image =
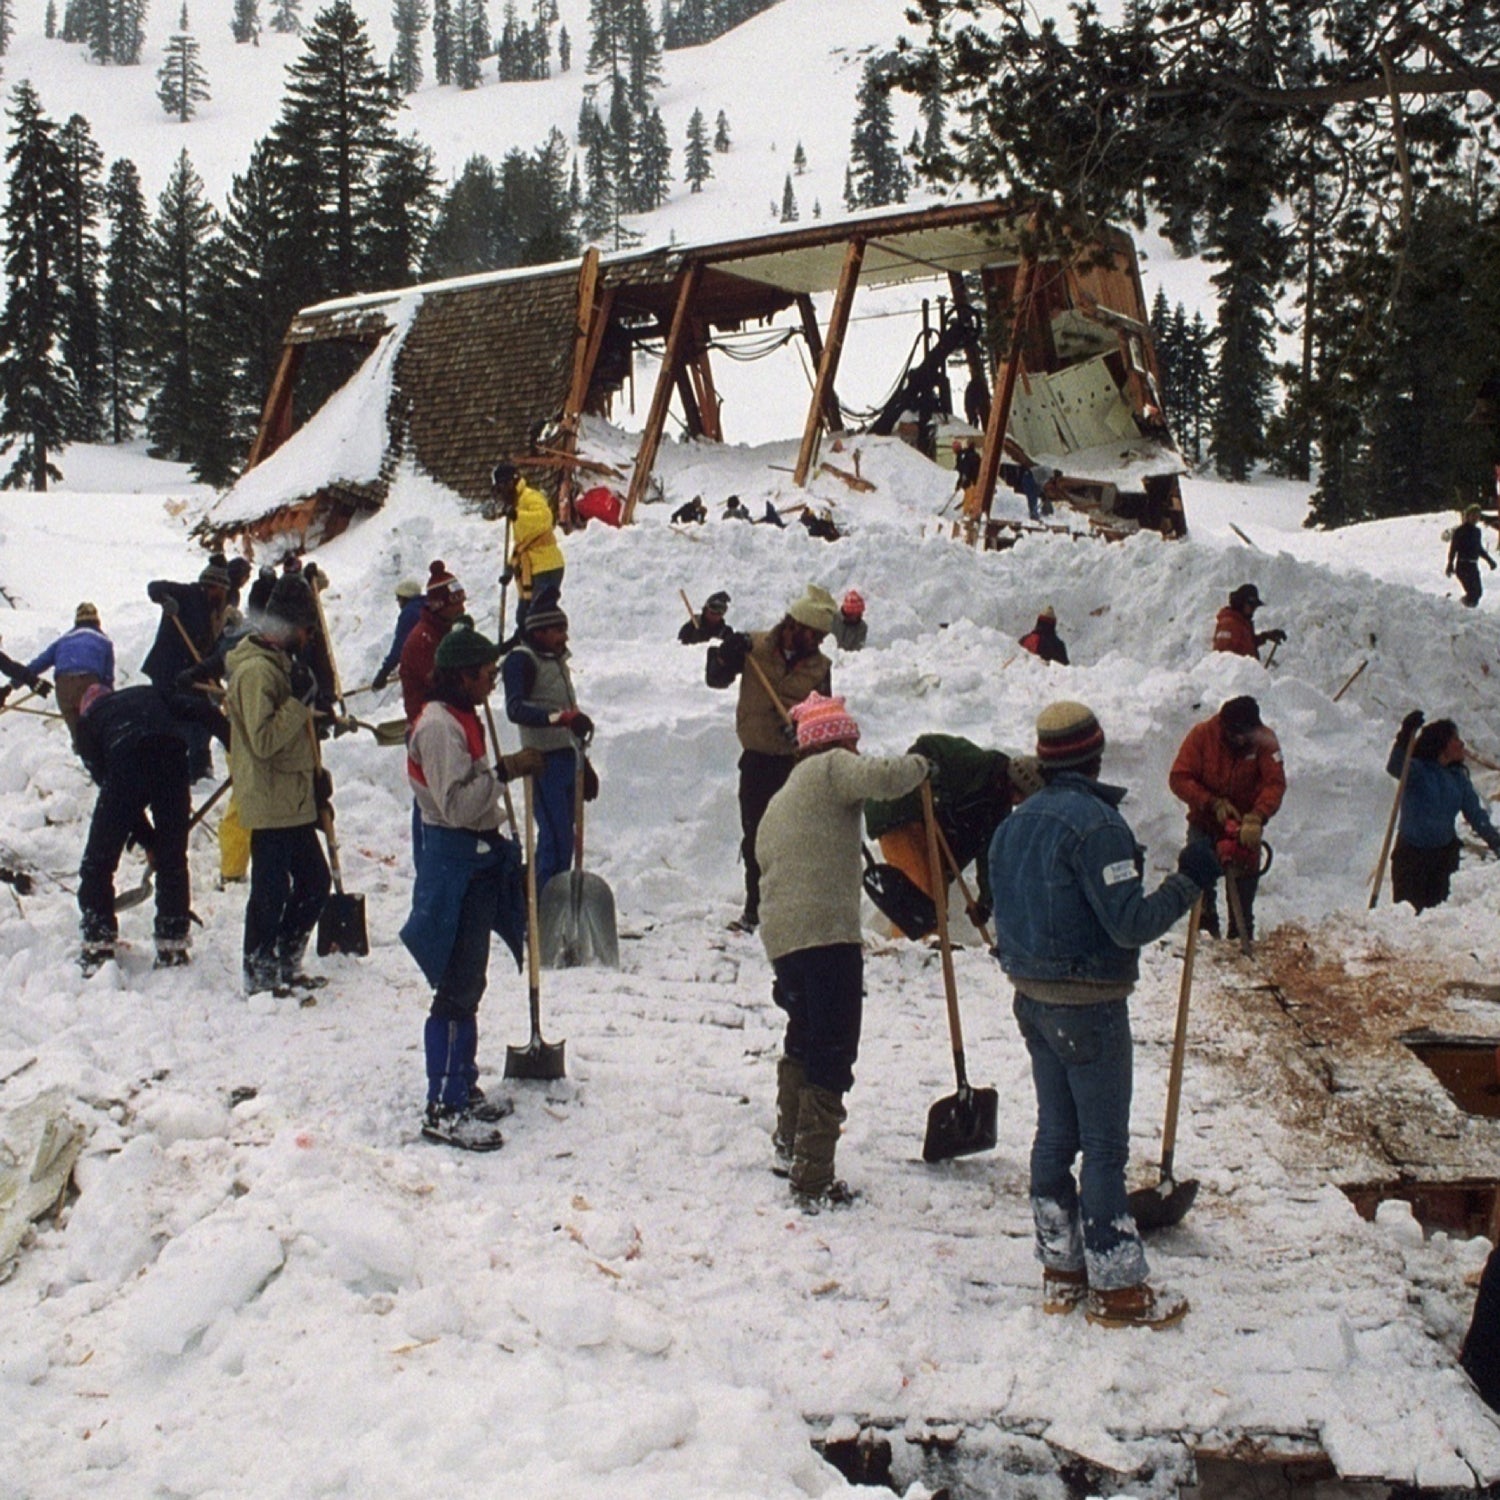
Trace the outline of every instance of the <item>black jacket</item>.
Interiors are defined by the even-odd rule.
[[[152,647],[142,666],[143,673],[159,687],[170,689],[179,673],[195,664],[195,659],[183,637],[184,630],[201,658],[208,656],[215,644],[223,617],[216,615],[203,584],[156,580],[147,585],[148,597],[157,605],[170,596],[178,605],[177,619],[163,615]]]
[[[95,700],[79,720],[77,733],[78,751],[93,780],[103,786],[112,771],[127,765],[132,758],[159,753],[164,742],[176,740],[186,745],[193,725],[205,727],[227,747],[230,725],[205,693],[169,694],[149,684],[106,693]]]

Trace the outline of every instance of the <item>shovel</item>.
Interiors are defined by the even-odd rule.
[[[540,982],[538,914],[535,874],[535,847],[532,778],[526,777],[524,800],[526,871],[528,919],[527,955],[531,1036],[526,1047],[507,1047],[504,1077],[512,1079],[551,1080],[566,1077],[565,1042],[550,1044],[542,1039],[540,1025]]]
[[[941,866],[930,782],[922,782],[923,812],[927,835],[929,869],[933,886],[947,1010],[957,1082],[956,1092],[937,1101],[930,1107],[922,1154],[925,1162],[933,1163],[993,1149],[997,1142],[998,1093],[994,1088],[973,1089],[968,1081],[947,917],[946,884]]]
[[[905,872],[890,863],[877,862],[867,845],[862,845],[865,867],[862,877],[863,889],[877,909],[908,939],[919,940],[932,932],[936,925],[936,908],[931,898],[915,884]]]
[[[319,809],[319,820],[327,845],[334,890],[328,897],[319,916],[316,937],[316,952],[320,958],[336,953],[364,957],[369,953],[364,897],[344,892],[340,858],[331,808]],[[308,732],[313,751],[316,770],[321,770],[321,757],[313,723],[309,718]]]
[[[1180,988],[1178,1008],[1170,1069],[1159,1181],[1156,1186],[1133,1191],[1128,1196],[1128,1206],[1139,1230],[1144,1233],[1174,1226],[1184,1218],[1195,1200],[1199,1185],[1196,1179],[1178,1183],[1173,1176],[1175,1139],[1180,1099],[1195,950],[1202,916],[1203,898],[1200,894],[1191,910]]]
[[[599,876],[583,870],[584,828],[584,752],[581,746],[575,747],[574,807],[575,815],[573,867],[550,878],[540,897],[541,963],[550,969],[592,965],[618,968],[619,954],[614,898],[608,884]]]

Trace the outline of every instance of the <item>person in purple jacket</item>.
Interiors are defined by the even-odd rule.
[[[81,701],[89,687],[96,685],[112,690],[115,685],[114,645],[103,631],[98,610],[93,603],[85,601],[77,605],[73,628],[55,640],[27,664],[27,670],[35,675],[50,669],[54,675],[58,708],[66,722],[76,750]]]

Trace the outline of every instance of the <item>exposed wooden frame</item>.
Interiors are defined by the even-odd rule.
[[[1024,337],[1031,320],[1037,269],[1035,254],[1028,252],[1023,255],[1016,278],[1012,321],[1006,356],[999,370],[982,447],[979,475],[976,481],[979,491],[979,510],[986,524],[989,519],[1018,372],[1021,366]],[[982,526],[976,533],[976,542],[983,534]]]
[[[302,342],[284,344],[266,401],[259,426],[245,466],[247,471],[263,461],[292,435],[292,404],[295,384],[305,346]]]
[[[821,363],[823,354],[822,335],[817,323],[813,302],[810,294],[800,293],[795,300],[809,352],[815,371]],[[828,430],[835,433],[842,432],[844,428],[841,408],[834,387],[830,383],[823,410],[823,420]]]
[[[723,442],[720,402],[713,377],[709,349],[710,330],[703,320],[694,320],[694,352],[689,366],[704,436],[712,441]]]
[[[832,393],[864,254],[865,240],[859,236],[848,243],[830,318],[793,477],[794,485],[804,487],[810,470],[819,432],[824,422],[824,412]]]
[[[986,407],[990,401],[990,390],[983,350],[973,343],[967,343],[965,347],[965,354],[970,374],[971,381],[978,381],[983,388]],[[951,295],[955,307],[970,308],[972,304],[963,274],[959,272],[948,272],[948,281]]]
[[[591,247],[584,252],[579,272],[577,307],[574,329],[573,363],[569,388],[560,420],[557,448],[570,455],[575,452],[579,426],[602,336],[601,324],[607,321],[607,310],[600,308],[598,294],[600,253],[597,247]],[[565,514],[573,493],[573,470],[564,467],[560,477],[557,496],[559,512]]]
[[[690,325],[693,304],[705,267],[700,260],[687,265],[679,280],[679,290],[657,380],[637,455],[621,523],[629,524],[651,476]]]

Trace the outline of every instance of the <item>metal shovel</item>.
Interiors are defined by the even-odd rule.
[[[937,1101],[930,1107],[922,1155],[929,1164],[990,1150],[997,1144],[998,1092],[993,1088],[974,1089],[967,1080],[964,1048],[947,918],[946,881],[939,856],[938,835],[930,782],[924,781],[921,790],[927,836],[929,868],[933,887],[946,1002],[957,1083],[956,1092]]]
[[[345,892],[338,847],[331,808],[322,808],[318,812],[319,822],[325,837],[334,889],[325,902],[317,923],[316,950],[319,957],[340,953],[363,957],[370,951],[367,929],[364,896]],[[321,755],[313,724],[310,718],[307,725],[316,770],[321,770]]]
[[[526,1047],[507,1047],[504,1076],[511,1079],[552,1080],[566,1076],[565,1057],[565,1042],[550,1044],[542,1040],[540,1024],[539,928],[535,871],[535,838],[532,777],[525,778],[524,810],[528,925],[527,950],[531,1036]]]
[[[1196,1179],[1178,1183],[1173,1176],[1175,1141],[1181,1091],[1195,950],[1201,921],[1204,898],[1200,895],[1191,910],[1180,988],[1178,1008],[1170,1069],[1159,1181],[1156,1186],[1133,1191],[1128,1196],[1128,1204],[1138,1229],[1143,1233],[1174,1226],[1183,1219],[1195,1200],[1199,1185]]]
[[[613,893],[602,877],[583,870],[584,830],[584,751],[580,745],[575,750],[574,811],[574,857],[572,869],[552,876],[540,896],[541,961],[547,969],[595,965],[617,968],[620,960]]]

